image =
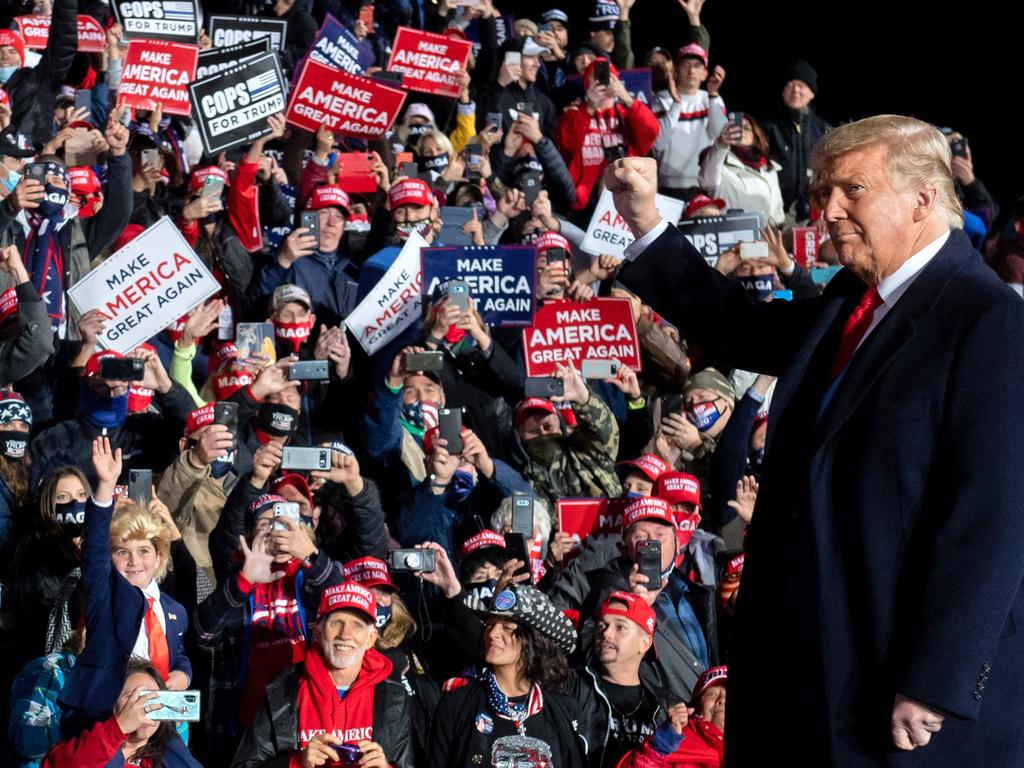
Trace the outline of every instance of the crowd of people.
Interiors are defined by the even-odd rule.
[[[777,81],[778,112],[754,117],[729,100],[729,81],[700,19],[704,0],[678,0],[690,22],[647,53],[632,48],[629,0],[599,0],[520,19],[513,3],[379,2],[369,23],[359,1],[203,2],[203,11],[287,20],[279,61],[290,80],[328,13],[353,33],[375,70],[385,69],[397,28],[415,27],[474,42],[457,99],[412,91],[388,134],[376,141],[299,130],[273,114],[265,135],[244,147],[206,156],[194,120],[126,107],[117,96],[127,42],[107,2],[44,0],[9,7],[0,43],[0,449],[0,619],[6,736],[0,763],[25,767],[463,766],[642,767],[723,766],[728,661],[744,564],[745,531],[757,499],[775,377],[728,367],[708,341],[670,323],[617,280],[619,258],[581,250],[609,160],[653,156],[659,193],[681,201],[684,220],[739,211],[760,214],[767,257],[747,259],[734,246],[717,255],[716,272],[756,301],[800,300],[821,294],[819,273],[837,257],[811,192],[811,150],[833,127],[813,111],[819,76],[808,62],[794,61]],[[345,320],[388,271],[411,236],[442,246],[443,208],[473,208],[462,228],[476,246],[526,244],[536,250],[535,303],[628,298],[639,343],[641,371],[622,364],[608,377],[584,379],[579,360],[560,363],[551,376],[561,394],[528,396],[522,329],[488,326],[473,298],[462,306],[443,290],[424,296],[422,317],[369,356],[351,335]],[[222,286],[218,293],[124,356],[99,344],[108,320],[99,309],[80,312],[68,293],[86,274],[167,216]],[[974,170],[971,145],[955,129],[944,129],[967,235],[1000,277],[1024,297],[1024,198],[1003,214]],[[561,529],[561,500],[600,499],[613,524],[591,533]],[[240,355],[233,328],[242,321],[273,324],[275,355]],[[337,162],[348,151],[371,155],[374,191],[352,191]],[[34,13],[51,17],[46,48],[32,54],[12,18]],[[107,32],[102,54],[78,51],[77,15],[92,15]],[[803,265],[794,258],[793,228],[813,227],[820,246]],[[295,447],[327,449],[320,470],[289,466]],[[288,369],[307,360],[327,363],[325,380],[294,380]],[[626,89],[622,71],[649,68],[651,97]],[[461,410],[461,433],[442,437],[441,415]],[[439,353],[439,366],[416,367],[424,352]],[[298,224],[312,211],[319,231]]]

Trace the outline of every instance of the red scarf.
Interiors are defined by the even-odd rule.
[[[305,630],[296,596],[296,576],[301,566],[299,559],[293,559],[284,566],[285,576],[273,582],[256,585],[252,593],[253,606],[248,651],[248,662],[243,692],[240,700],[238,718],[241,725],[246,726],[251,722],[264,698],[266,684],[287,668],[304,659],[306,645]]]
[[[344,743],[354,743],[373,739],[373,725],[374,685],[388,677],[393,665],[387,657],[372,649],[367,650],[363,658],[359,674],[343,699],[339,699],[337,687],[330,675],[319,646],[315,644],[306,656],[297,698],[298,748],[303,749],[316,734],[328,731]]]
[[[733,154],[744,164],[754,170],[759,172],[768,165],[768,158],[759,153],[751,147],[744,147],[734,146],[732,149]]]

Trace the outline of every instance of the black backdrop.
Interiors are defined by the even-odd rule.
[[[786,63],[799,57],[812,62],[819,74],[819,93],[814,107],[833,124],[885,112],[908,114],[961,131],[971,144],[976,173],[990,188],[1004,212],[1024,190],[1024,122],[1020,110],[1024,95],[1024,36],[1020,32],[1024,14],[1017,6],[985,2],[947,4],[890,2],[832,2],[800,0],[745,1],[707,0],[701,17],[711,36],[711,65],[722,64],[728,72],[722,93],[727,106],[759,116],[772,109],[781,91],[780,72]],[[658,44],[673,50],[688,22],[676,0],[638,0],[632,11],[634,48],[638,53],[638,66],[644,51]],[[558,5],[578,19],[590,14],[591,0],[518,1],[515,12],[538,20],[543,9]],[[573,43],[586,35],[586,29],[570,29]],[[912,20],[902,17],[907,11],[917,14]]]

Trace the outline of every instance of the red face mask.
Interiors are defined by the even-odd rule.
[[[133,383],[130,387],[128,401],[128,410],[131,414],[145,411],[151,403],[154,393],[151,389],[144,387],[137,383]]]
[[[297,353],[301,345],[309,338],[311,331],[311,321],[306,321],[301,323],[289,323],[279,322],[275,323],[275,334],[277,338],[291,345],[291,352]]]
[[[699,524],[701,517],[700,512],[688,513],[674,512],[673,515],[676,522],[677,540],[680,551],[688,544]]]

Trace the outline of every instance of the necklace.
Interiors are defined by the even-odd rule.
[[[622,718],[627,718],[636,714],[636,713],[644,703],[644,694],[642,690],[640,690],[636,706],[629,712],[624,712],[621,710],[609,699],[609,703],[613,710]]]

